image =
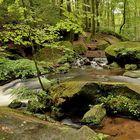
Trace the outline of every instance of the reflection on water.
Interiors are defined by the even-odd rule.
[[[124,71],[122,70],[124,69],[111,69],[113,70],[109,69],[94,69],[90,67],[87,67],[83,68],[73,68],[68,72],[70,73],[62,74],[52,74],[47,77],[49,79],[56,78],[60,80],[60,81],[69,80],[73,80],[78,81],[76,80],[80,81],[78,80],[85,81],[83,80],[88,81],[108,81],[108,77],[111,76],[122,75]]]

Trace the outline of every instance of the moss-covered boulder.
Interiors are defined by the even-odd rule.
[[[123,96],[129,99],[134,100],[140,100],[140,89],[139,85],[132,85],[122,82],[103,82],[83,81],[75,81],[69,80],[71,81],[64,82],[58,85],[53,86],[51,89],[51,91],[55,105],[56,106],[60,108],[61,108],[61,112],[64,114],[67,114],[69,118],[72,115],[76,115],[83,116],[83,114],[89,110],[89,105],[95,105],[101,103],[102,103],[99,99],[102,97],[108,97],[109,95],[114,96]],[[136,103],[135,101],[134,105]]]
[[[140,70],[135,70],[137,71],[127,71],[122,75],[127,76],[133,78],[140,78]]]
[[[79,140],[106,140],[108,139],[108,135],[102,134],[101,133],[97,134],[97,133],[87,126],[84,126],[79,129],[80,130],[75,131],[71,129],[70,131],[67,130],[61,133],[60,134],[57,138],[53,139],[56,140],[76,140],[74,139]]]
[[[110,45],[107,41],[103,40],[98,40],[97,44],[97,48],[100,50],[104,50]]]
[[[140,62],[140,43],[138,42],[119,42],[119,43],[112,45],[106,48],[106,50],[105,50],[107,58],[109,63],[116,62],[121,66],[123,67],[127,64],[134,64],[138,65],[139,68]]]
[[[100,104],[93,106],[89,111],[85,113],[82,119],[82,122],[85,123],[90,124],[90,123],[94,124],[99,125],[105,116],[106,114],[106,110],[103,106],[103,104]]]

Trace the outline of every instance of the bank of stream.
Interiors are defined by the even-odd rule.
[[[59,74],[47,75],[46,77],[50,79],[55,78],[61,83],[61,82],[68,81],[84,81],[101,82],[119,82],[131,84],[140,84],[140,80],[138,79],[130,78],[122,76],[122,75],[124,71],[123,69],[116,69],[112,70],[106,69],[97,70],[90,67],[87,67],[82,69],[80,68],[75,68],[71,69],[69,73],[65,74]],[[135,120],[125,118],[106,116],[102,122],[99,127],[97,127],[89,126],[92,128],[97,132],[101,132],[110,135],[110,140],[133,140],[140,139],[140,131],[139,133],[140,127],[140,122]],[[73,127],[82,127],[81,123],[80,125],[76,123],[77,117],[76,119],[74,118],[63,118],[65,119],[65,123],[62,119],[62,123],[69,125]],[[2,126],[1,125],[1,124],[5,126],[6,125],[6,121],[1,122],[3,121],[1,120],[4,118],[0,117],[0,129],[6,129],[3,131],[9,131],[8,133],[12,130]],[[50,138],[46,139],[44,134],[45,132],[43,128],[43,133],[41,133],[41,135],[44,135],[43,139],[40,140],[51,140]],[[18,81],[17,84],[11,85],[15,87],[19,86],[20,81]],[[38,85],[34,84],[36,85],[35,87],[33,86],[32,88],[39,88]],[[27,84],[26,82],[26,85],[32,85],[30,80],[30,82]],[[34,130],[35,132],[39,129],[37,128],[33,128],[36,130]],[[22,125],[24,125],[24,120],[23,123]],[[11,139],[6,139],[9,140],[13,140]],[[27,115],[26,118],[27,119],[28,119]],[[4,99],[0,99],[1,100],[3,100]],[[13,114],[12,114],[13,116],[15,115]],[[80,118],[78,118],[78,119],[82,119]],[[2,92],[1,95],[2,97]],[[8,115],[7,113],[6,116]],[[30,128],[30,123],[29,126]]]

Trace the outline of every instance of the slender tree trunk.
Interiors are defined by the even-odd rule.
[[[72,11],[71,6],[71,1],[69,0],[67,0],[67,8],[68,12],[71,12]]]
[[[92,16],[91,27],[92,33],[91,37],[95,36],[96,30],[95,16],[95,0],[91,0],[91,10]]]
[[[107,5],[107,22],[108,30],[110,30],[110,4],[108,0]]]
[[[38,66],[37,62],[34,56],[35,48],[34,50],[34,45],[31,39],[31,34],[30,36],[31,31],[29,31],[29,39],[31,43],[32,52],[33,58],[34,64],[35,62],[35,66],[37,73],[37,77],[39,81],[41,87],[44,92],[45,90],[45,89],[41,80],[40,75],[41,74],[39,69]],[[27,19],[27,14],[25,10],[24,11],[24,18]],[[29,0],[30,4],[30,7],[32,5],[33,7],[33,3],[32,2],[34,1],[30,0]],[[25,9],[25,5],[24,0],[22,0],[22,4]],[[26,19],[26,24],[29,25],[28,21]]]
[[[100,25],[99,18],[99,0],[96,0],[96,11],[97,23],[97,33],[100,29]]]
[[[59,8],[60,6],[60,17],[62,17],[63,9],[62,11],[61,7],[63,3],[63,0],[60,0],[59,4],[60,2]]]
[[[115,21],[114,8],[113,3],[111,6],[111,18],[113,30],[115,33]]]
[[[126,6],[127,0],[124,0],[124,5],[123,9],[124,7],[123,18],[123,22],[121,26],[120,27],[120,32],[118,33],[121,33],[124,26],[126,22]]]
[[[84,5],[85,3],[83,10],[84,8],[85,16],[85,30],[88,31],[88,18],[87,14],[88,10],[87,5],[87,3],[88,5],[87,0],[84,0]]]
[[[137,0],[135,0],[135,10],[134,14],[135,18],[135,25],[134,29],[135,37],[135,42],[137,39]]]
[[[33,55],[33,61],[34,61],[37,72],[37,77],[40,84],[42,90],[45,91],[47,89],[45,89],[40,77],[41,74],[39,69],[38,66],[37,62],[35,57]],[[33,46],[32,47],[33,49]]]

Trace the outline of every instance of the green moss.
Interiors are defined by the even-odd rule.
[[[84,81],[66,81],[68,82],[64,82],[58,85],[56,85],[51,88],[51,92],[54,96],[54,98],[57,97],[71,97],[75,94],[79,92],[83,86],[88,82]]]
[[[38,53],[35,54],[37,55],[35,55],[38,61],[43,61],[52,63],[53,62],[57,62],[58,59],[62,57],[60,56],[63,56],[63,49],[61,48],[52,48],[46,47],[42,49],[40,49]]]
[[[140,71],[139,70],[137,71],[127,71],[122,75],[134,78],[140,78]]]
[[[97,48],[100,50],[105,50],[110,44],[104,40],[99,40],[97,44]]]
[[[119,68],[120,66],[115,62],[114,62],[110,64],[109,67],[110,68]]]
[[[126,64],[125,66],[125,70],[136,70],[138,68],[136,64]]]
[[[78,54],[85,54],[86,50],[87,52],[87,47],[83,44],[77,44],[73,46],[73,50]]]
[[[96,124],[100,124],[104,117],[105,117],[106,113],[106,109],[102,107],[104,106],[101,104],[100,105],[96,105],[91,108],[88,112],[86,112],[82,119],[82,122],[90,124],[91,123]]]
[[[136,56],[136,57],[140,59],[140,43],[138,42],[120,42],[114,45],[112,45],[106,48],[105,52],[110,55],[116,57],[117,57],[118,54],[132,54]]]

